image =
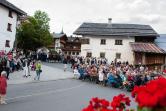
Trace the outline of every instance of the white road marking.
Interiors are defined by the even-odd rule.
[[[34,96],[38,96],[48,94],[56,93],[60,92],[64,92],[70,90],[78,88],[82,86],[84,86],[84,84],[80,84],[82,85],[78,85],[73,87],[61,89],[55,90],[44,92],[31,94],[22,96],[19,96],[11,98],[7,98],[6,100],[8,101],[16,99],[25,98]]]

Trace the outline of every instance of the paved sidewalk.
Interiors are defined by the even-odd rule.
[[[68,71],[65,72],[61,69],[50,67],[51,66],[42,65],[42,70],[40,81],[45,81],[56,80],[62,79],[71,78],[73,77],[73,73]],[[10,73],[10,79],[8,80],[8,84],[19,84],[28,83],[35,82],[39,82],[39,81],[35,81],[34,78],[36,75],[35,71],[31,71],[31,76],[30,76],[27,78],[23,77],[24,72],[22,71],[17,71],[13,73]]]

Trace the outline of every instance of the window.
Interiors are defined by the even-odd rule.
[[[121,59],[121,53],[116,53],[116,59]]]
[[[71,55],[71,52],[68,52],[69,55]]]
[[[12,11],[10,9],[9,12],[8,16],[11,18],[13,18],[12,13]]]
[[[106,44],[106,40],[105,39],[101,39],[101,43],[99,44],[104,45]]]
[[[100,58],[105,58],[105,53],[103,52],[100,53]]]
[[[60,47],[60,44],[58,43],[56,43],[56,47]]]
[[[8,40],[6,40],[5,47],[10,47],[10,41]]]
[[[76,38],[75,42],[79,42],[78,38],[77,40]]]
[[[86,58],[87,57],[92,57],[92,53],[91,52],[87,52]]]
[[[75,52],[72,52],[72,55],[75,55]]]
[[[115,40],[115,45],[122,45],[122,40]]]
[[[12,29],[12,24],[8,23],[7,30],[8,31],[12,32],[11,27]]]
[[[81,43],[84,44],[90,44],[90,40],[88,39],[81,39]]]
[[[79,52],[76,52],[76,55],[79,55]]]

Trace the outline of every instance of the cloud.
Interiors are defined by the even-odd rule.
[[[113,18],[113,22],[124,23],[125,23],[148,24],[153,26],[154,30],[155,28],[158,33],[166,33],[166,28],[165,30],[166,23],[165,19],[166,13],[166,1],[164,0],[8,0],[27,12],[28,14],[33,15],[34,11],[39,9],[40,10],[46,11],[51,19],[50,25],[51,29],[51,31],[60,32],[63,26],[65,32],[70,35],[71,34],[84,22],[107,22],[108,17],[109,18]]]
[[[134,17],[131,18],[130,21],[136,21],[140,23],[151,24],[158,24],[159,23],[161,19],[160,20],[160,15],[154,14],[142,14],[138,15]]]

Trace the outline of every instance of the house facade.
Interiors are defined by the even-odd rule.
[[[87,57],[85,56],[92,57],[100,57],[107,58],[109,61],[110,62],[115,60],[116,57],[118,61],[129,61],[130,63],[134,61],[133,55],[132,54],[132,50],[129,43],[132,42],[134,42],[134,38],[130,37],[126,37],[126,38],[119,36],[115,37],[111,37],[111,40],[109,37],[105,36],[96,36],[98,37],[92,36],[87,36],[82,38],[86,38],[82,40],[81,51],[81,56]],[[88,41],[90,42],[85,42]]]
[[[82,36],[81,55],[82,56],[87,57],[85,56],[92,57],[98,57],[107,58],[109,62],[114,61],[119,61],[124,62],[122,61],[127,61],[131,64],[138,65],[142,64],[143,65],[157,65],[161,66],[164,62],[165,51],[158,47],[154,42],[155,39],[159,36],[152,27],[148,25],[130,24],[116,24],[111,22],[111,19],[109,19],[108,23],[84,23],[73,33],[76,35]]]
[[[14,44],[16,33],[16,28],[18,23],[19,17],[20,16],[26,15],[26,13],[18,8],[12,4],[5,0],[0,0],[0,22],[1,20],[0,27],[0,50],[4,50],[8,51],[12,49]]]
[[[53,35],[53,43],[50,47],[49,45],[49,48],[54,49],[58,52],[58,53],[70,56],[75,56],[80,55],[81,49],[81,42],[79,38],[77,37],[71,37],[73,36],[67,37],[67,36],[64,32],[63,34],[63,30],[61,33],[55,33],[51,34]]]
[[[81,52],[81,42],[79,38],[78,37],[74,37],[70,36],[72,37],[67,37],[67,39],[66,43],[62,49],[62,52],[66,55],[75,56],[79,56]]]
[[[58,53],[62,53],[62,49],[66,43],[67,37],[67,36],[64,32],[63,34],[63,30],[61,33],[56,33],[54,32],[52,33],[53,41],[52,45],[48,47],[50,48],[58,52]]]

